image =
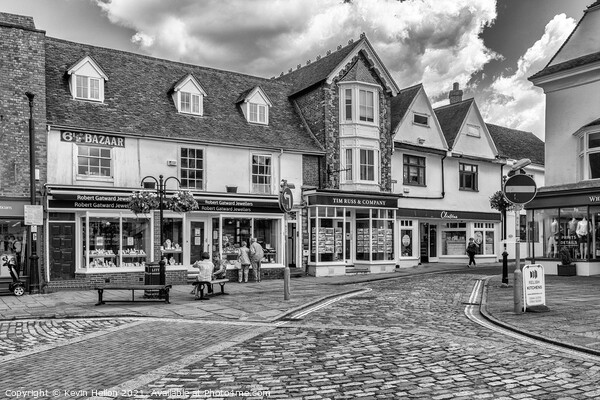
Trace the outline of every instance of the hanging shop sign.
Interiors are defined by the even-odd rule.
[[[29,200],[25,201],[0,201],[0,216],[5,217],[24,217],[24,206],[29,204]]]
[[[71,142],[79,144],[101,145],[105,146],[116,147],[125,147],[125,138],[121,136],[108,135],[102,134],[88,133],[65,131],[61,131],[61,141],[67,142]]]

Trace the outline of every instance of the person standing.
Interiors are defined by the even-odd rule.
[[[258,243],[256,237],[251,239],[250,251],[251,261],[252,267],[254,271],[255,281],[260,283],[261,279],[261,261],[264,256],[264,252],[261,245]]]
[[[248,281],[249,268],[251,264],[250,251],[251,250],[247,247],[247,243],[244,241],[242,241],[238,259],[240,263],[239,279],[239,283],[245,282],[246,284]]]
[[[469,257],[469,262],[468,267],[471,268],[472,263],[474,267],[476,266],[475,259],[475,253],[476,255],[478,249],[478,245],[475,243],[473,238],[470,238],[466,250],[467,254]]]

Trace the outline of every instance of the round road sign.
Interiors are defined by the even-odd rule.
[[[511,202],[515,204],[525,204],[533,200],[537,192],[537,187],[535,181],[529,175],[521,174],[510,176],[505,184],[503,192],[506,198]]]
[[[287,187],[284,187],[280,193],[279,199],[280,209],[285,212],[290,212],[293,206],[293,197],[291,189]]]

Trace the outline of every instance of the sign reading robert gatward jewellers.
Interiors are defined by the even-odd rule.
[[[70,142],[81,144],[100,145],[114,147],[125,147],[125,138],[120,136],[90,133],[75,132],[65,131],[61,131],[61,141]]]

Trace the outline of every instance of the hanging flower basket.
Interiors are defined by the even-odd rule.
[[[182,190],[175,193],[172,198],[169,199],[166,205],[166,208],[176,212],[180,213],[198,210],[199,208],[197,201],[194,199],[193,195],[190,191]]]
[[[139,191],[133,193],[130,198],[129,204],[129,208],[136,214],[142,214],[149,213],[151,210],[159,208],[159,202],[157,193],[146,191]]]

